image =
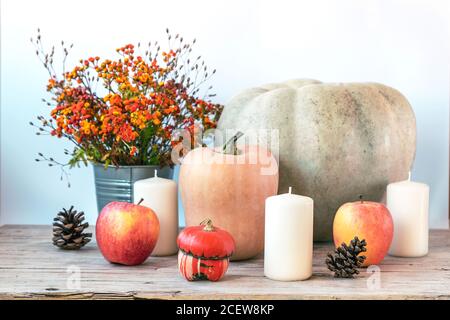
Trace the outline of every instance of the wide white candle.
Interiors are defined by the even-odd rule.
[[[428,224],[429,218],[429,186],[425,184],[411,181],[410,174],[408,180],[389,184],[387,187],[387,206],[392,216],[394,224],[394,234],[392,243],[389,252],[390,255],[405,257],[418,257],[426,255],[428,251],[429,228]]]
[[[134,203],[138,203],[143,198],[141,205],[151,208],[156,214],[160,223],[160,231],[157,243],[152,253],[153,256],[163,256],[176,254],[178,250],[176,242],[178,231],[178,207],[177,186],[174,180],[162,178],[157,176],[157,172],[155,169],[155,177],[136,181],[134,184]]]
[[[313,229],[313,199],[303,196],[292,194],[292,189],[290,186],[289,193],[268,197],[265,203],[265,238],[264,261],[264,272],[265,276],[271,279],[283,281],[307,280],[312,274]]]

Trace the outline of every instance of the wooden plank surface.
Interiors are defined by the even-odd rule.
[[[450,299],[450,230],[435,230],[431,232],[429,256],[419,258],[397,258],[388,256],[379,267],[380,273],[371,273],[372,269],[362,271],[356,279],[335,279],[324,264],[326,253],[333,249],[331,244],[316,244],[314,250],[313,277],[308,281],[288,282],[280,282],[267,279],[263,275],[263,262],[262,258],[241,262],[232,262],[226,276],[219,282],[187,282],[178,273],[176,257],[151,257],[143,265],[131,267],[110,264],[102,257],[94,242],[77,251],[67,251],[58,249],[51,244],[51,228],[44,226],[7,226],[0,227],[0,299]],[[78,283],[76,277],[78,270],[80,275]]]

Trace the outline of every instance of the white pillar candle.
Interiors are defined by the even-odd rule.
[[[425,184],[411,181],[410,174],[408,180],[389,184],[387,187],[387,206],[392,216],[394,225],[394,234],[392,243],[389,252],[390,255],[405,257],[419,257],[428,254],[428,247],[429,229],[428,225],[429,213],[429,186]]]
[[[151,208],[156,214],[160,223],[160,231],[157,243],[152,253],[153,256],[163,256],[176,254],[178,250],[176,242],[178,231],[178,209],[177,186],[174,180],[162,178],[157,176],[157,172],[155,169],[155,177],[136,181],[134,184],[134,202],[137,203],[142,199],[141,205]]]
[[[264,275],[272,280],[287,281],[305,280],[312,276],[313,227],[313,199],[303,196],[292,194],[292,189],[290,186],[289,193],[268,197],[265,203],[265,238],[264,261]]]

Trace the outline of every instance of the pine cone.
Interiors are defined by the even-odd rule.
[[[78,212],[71,206],[69,210],[63,209],[63,211],[59,212],[53,220],[55,221],[53,224],[53,244],[63,249],[78,249],[82,247],[90,241],[93,233],[83,233],[83,231],[90,225],[86,222],[82,223],[85,219],[84,212]]]
[[[364,239],[360,241],[357,236],[350,242],[349,246],[342,242],[341,246],[335,249],[334,254],[328,253],[326,261],[329,270],[335,272],[335,277],[342,278],[353,278],[355,274],[359,274],[358,268],[360,268],[366,258],[365,256],[358,256],[361,252],[365,252],[367,243]]]

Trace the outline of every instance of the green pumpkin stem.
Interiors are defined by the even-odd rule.
[[[199,224],[204,226],[203,230],[206,231],[211,232],[209,231],[214,231],[215,229],[213,225],[212,220],[209,218],[208,218],[204,220]]]
[[[237,155],[238,153],[238,149],[236,144],[237,140],[243,136],[244,134],[240,131],[238,131],[235,135],[224,144],[222,148],[223,153]]]

